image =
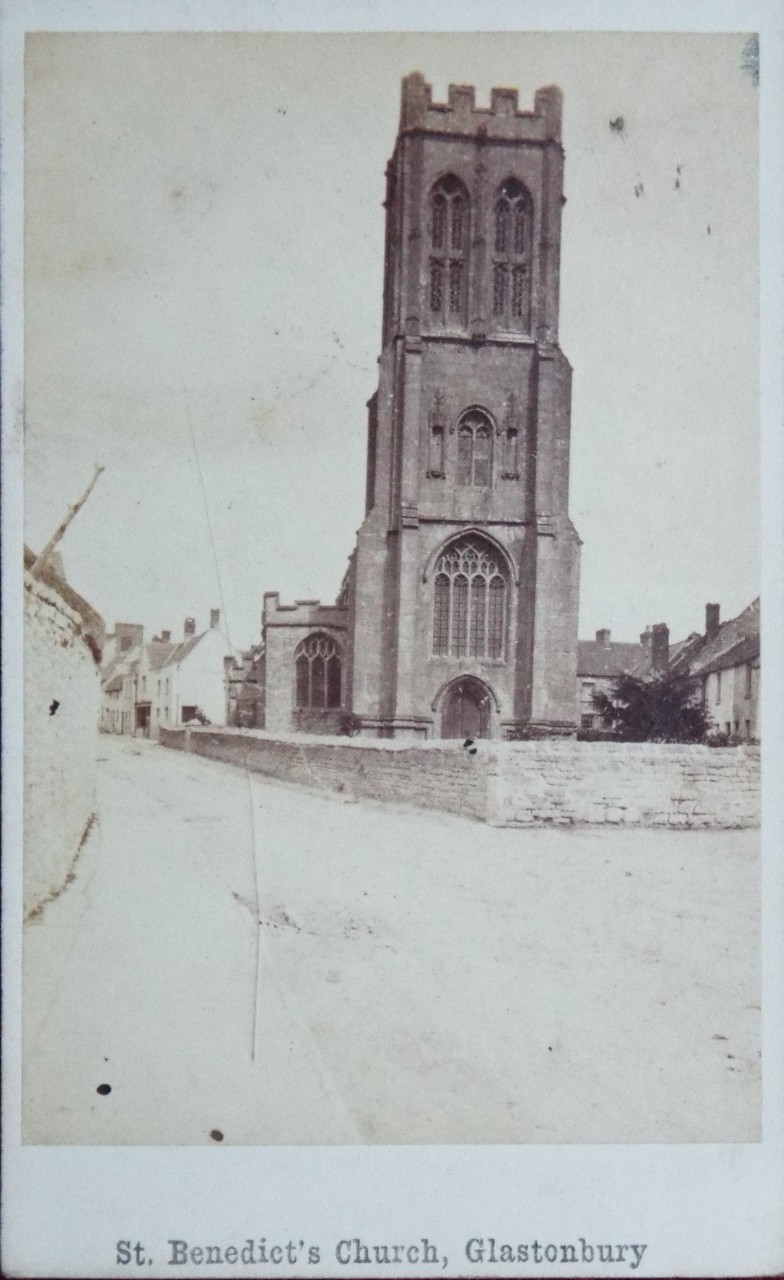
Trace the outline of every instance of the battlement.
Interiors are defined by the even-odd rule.
[[[476,106],[474,86],[449,84],[447,103],[433,103],[432,89],[420,72],[413,72],[402,80],[400,132],[423,131],[452,134],[459,136],[481,136],[491,139],[540,142],[561,140],[562,95],[559,87],[550,86],[538,89],[534,95],[534,111],[520,111],[518,104],[518,90],[509,88],[491,88],[490,108]]]
[[[279,592],[265,592],[263,598],[262,624],[264,627],[277,626],[317,627],[322,626],[334,629],[345,630],[347,614],[346,606],[326,605],[317,600],[298,600],[289,605],[281,604]]]

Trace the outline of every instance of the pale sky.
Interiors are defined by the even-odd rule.
[[[758,592],[758,442],[757,91],[741,64],[746,35],[536,34],[345,35],[284,34],[40,35],[29,37],[26,96],[26,541],[38,551],[100,461],[107,469],[62,544],[68,577],[105,617],[179,631],[187,614],[206,626],[210,606],[223,606],[235,648],[258,640],[262,592],[334,601],[363,511],[366,401],[375,389],[380,338],[385,164],[395,142],[401,76],[420,69],[443,101],[448,81],[474,83],[482,104],[495,84],[515,86],[528,109],[538,86],[556,82],[564,91],[565,205],[563,224],[560,339],[574,368],[570,513],[583,540],[580,637],[606,625],[617,639],[634,639],[648,623],[667,621],[674,639],[702,627],[705,601],[720,601],[724,618],[739,612]]]

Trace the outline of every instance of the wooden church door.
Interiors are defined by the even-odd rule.
[[[489,695],[480,682],[470,678],[456,682],[447,692],[442,714],[442,738],[485,738],[489,736],[490,720],[490,702]]]

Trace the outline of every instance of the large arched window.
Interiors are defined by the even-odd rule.
[[[468,411],[461,419],[457,428],[458,456],[457,479],[459,484],[487,487],[491,486],[493,475],[493,424],[487,415],[479,409]]]
[[[530,324],[532,216],[530,198],[524,186],[516,179],[509,178],[502,184],[495,202],[493,236],[493,317],[498,326],[509,330],[528,331]]]
[[[508,604],[508,579],[501,557],[493,546],[477,535],[469,535],[449,545],[437,561],[434,579],[433,651],[435,655],[500,659],[504,657]]]
[[[469,229],[469,198],[465,186],[454,175],[447,175],[434,186],[430,200],[430,236],[429,305],[431,314],[445,323],[460,324],[464,317],[467,280]]]
[[[339,648],[334,639],[324,633],[313,633],[300,643],[295,655],[296,691],[296,707],[302,709],[307,708],[324,710],[340,708],[341,702],[342,659]]]

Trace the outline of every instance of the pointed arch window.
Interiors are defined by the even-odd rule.
[[[526,332],[530,329],[532,218],[531,200],[524,186],[516,179],[511,178],[502,183],[494,207],[492,292],[492,304],[495,323],[503,329]]]
[[[341,704],[342,674],[342,657],[339,647],[333,638],[324,633],[314,633],[303,640],[297,648],[295,655],[295,700],[297,709],[338,709]]]
[[[459,324],[463,322],[467,284],[469,221],[469,197],[464,184],[453,175],[447,175],[434,186],[430,200],[430,255],[428,297],[430,313],[444,324]]]
[[[493,473],[493,425],[488,416],[480,410],[473,410],[463,415],[457,428],[458,448],[458,458],[457,478],[460,485],[487,487],[491,486]]]
[[[453,543],[443,552],[437,563],[434,579],[434,606],[433,649],[434,655],[499,660],[504,659],[508,606],[508,578],[500,557],[493,547],[479,536],[468,536]]]

